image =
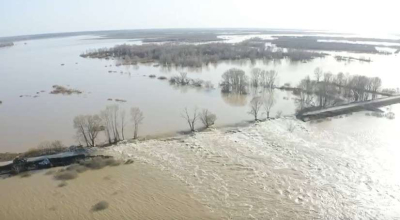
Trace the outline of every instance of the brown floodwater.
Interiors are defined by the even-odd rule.
[[[45,171],[35,172],[29,177],[16,176],[0,180],[0,220],[16,220],[39,219],[47,220],[60,219],[70,220],[81,219],[195,219],[219,219],[217,213],[212,213],[201,204],[192,198],[190,193],[184,184],[149,166],[138,163],[127,165],[121,165],[117,167],[107,167],[100,170],[92,170],[82,173],[75,179],[67,181],[65,186],[59,187],[60,181],[54,180],[52,175],[45,175]],[[93,210],[93,206],[102,201],[108,202],[108,208],[98,211]]]
[[[114,146],[100,151],[124,159],[135,159],[135,164],[84,172],[64,186],[43,171],[34,173],[29,177],[13,177],[0,180],[0,219],[214,219],[400,219],[399,130],[399,105],[382,108],[385,112],[394,112],[398,118],[392,120],[382,117],[368,116],[364,111],[349,116],[306,123],[289,119],[272,120],[256,125],[234,129],[228,132],[224,130],[211,130],[186,137],[167,141],[155,140]],[[226,62],[200,69],[169,69],[152,65],[122,66],[116,67],[114,60],[82,59],[79,54],[88,49],[112,46],[119,43],[141,43],[137,41],[109,40],[89,40],[90,36],[31,41],[0,50],[0,101],[0,151],[22,151],[46,140],[62,140],[65,144],[74,143],[73,117],[77,115],[97,113],[110,103],[107,98],[126,99],[127,103],[119,103],[120,108],[140,107],[146,116],[139,135],[153,135],[184,130],[187,124],[180,118],[180,111],[185,107],[207,108],[218,115],[217,125],[231,124],[250,119],[248,104],[252,96],[224,95],[218,90],[199,90],[191,88],[171,87],[168,82],[148,78],[150,74],[168,77],[187,70],[189,78],[199,78],[212,81],[216,86],[224,71],[232,67],[241,68],[249,72],[254,66],[278,71],[280,84],[289,82],[293,85],[307,75],[311,75],[317,66],[334,73],[340,72],[382,77],[384,87],[399,87],[400,58],[394,54],[389,56],[341,53],[331,53],[357,57],[363,56],[372,58],[372,63],[350,62],[336,62],[333,57],[318,59],[308,63],[294,63],[284,60],[277,62]],[[278,103],[273,107],[272,115],[281,110],[286,114],[292,114],[295,108],[292,93],[276,92]],[[47,94],[55,83],[84,91],[81,95],[64,96]],[[93,212],[91,207],[101,201],[105,201],[110,205],[105,210]],[[128,125],[126,137],[131,137],[132,125]],[[292,122],[295,128],[292,132],[287,131]],[[18,97],[28,94],[32,97]]]
[[[87,50],[108,47],[123,43],[140,44],[139,40],[135,41],[107,39],[97,40],[92,36],[70,37],[27,41],[26,45],[22,42],[0,50],[0,100],[4,103],[0,104],[0,151],[20,152],[36,146],[43,141],[60,140],[67,145],[77,144],[73,127],[73,117],[82,114],[97,114],[109,104],[117,104],[129,114],[130,107],[139,107],[144,113],[145,118],[140,128],[140,136],[152,135],[173,134],[178,131],[187,130],[186,122],[181,118],[181,111],[185,108],[206,108],[217,115],[216,126],[229,125],[252,119],[248,112],[252,95],[242,96],[233,94],[223,95],[218,88],[222,74],[230,68],[242,68],[249,76],[251,68],[275,69],[279,74],[279,85],[286,83],[296,84],[307,75],[313,76],[313,72],[316,67],[335,73],[341,72],[381,77],[385,87],[400,87],[399,80],[400,63],[398,55],[375,55],[365,54],[331,53],[337,55],[372,58],[373,62],[369,63],[351,62],[337,62],[333,56],[304,63],[285,60],[267,62],[259,61],[252,63],[248,61],[226,62],[201,68],[166,68],[152,64],[124,66],[115,66],[120,62],[113,60],[86,59],[78,56]],[[210,90],[171,86],[168,82],[149,78],[151,74],[168,77],[177,75],[182,71],[188,72],[188,78],[198,78],[211,81],[217,88]],[[294,96],[289,92],[275,91],[277,103],[272,107],[271,117],[281,110],[284,114],[293,114],[295,110]],[[53,85],[60,85],[83,91],[81,95],[57,95],[49,94]],[[127,124],[125,136],[130,139],[133,135],[133,124]],[[226,42],[236,42],[247,38],[237,36],[228,36]],[[127,100],[125,103],[106,101],[110,98]],[[271,38],[267,34],[264,38]]]

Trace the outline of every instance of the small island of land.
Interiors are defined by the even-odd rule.
[[[175,44],[165,43],[167,44],[118,45],[111,48],[91,50],[81,54],[81,57],[97,58],[104,59],[114,58],[121,59],[124,64],[128,64],[140,62],[158,62],[163,65],[170,65],[194,67],[200,67],[204,64],[215,63],[221,61],[247,59],[253,60],[257,59],[276,60],[287,58],[293,61],[308,61],[318,57],[325,57],[325,53],[314,52],[301,50],[291,49],[288,50],[276,49],[266,46],[266,41],[259,38],[253,38],[236,44],[220,43],[214,43],[195,45]]]

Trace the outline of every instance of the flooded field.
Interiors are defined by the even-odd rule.
[[[44,172],[36,172],[27,177],[16,176],[0,180],[0,192],[3,198],[0,203],[0,219],[52,219],[61,216],[65,219],[115,219],[132,217],[139,219],[214,219],[399,219],[400,195],[399,131],[400,125],[398,117],[391,120],[365,111],[349,115],[304,123],[289,117],[244,126],[214,129],[168,140],[152,140],[136,143],[126,143],[94,151],[123,159],[134,159],[134,164],[88,171],[63,185]],[[307,74],[312,77],[316,67],[335,73],[341,72],[382,78],[384,88],[400,88],[400,64],[398,55],[379,55],[330,52],[331,56],[315,59],[307,63],[284,60],[267,62],[261,60],[254,62],[246,61],[224,62],[200,68],[167,68],[155,64],[119,65],[120,61],[83,58],[78,55],[85,51],[124,43],[142,44],[138,41],[105,39],[99,40],[92,36],[82,36],[29,41],[0,50],[0,101],[0,151],[20,152],[47,140],[60,140],[68,145],[77,143],[73,126],[74,117],[81,114],[96,114],[110,104],[117,104],[128,112],[131,107],[140,107],[145,118],[140,128],[140,136],[169,134],[188,129],[181,115],[183,108],[206,108],[217,115],[216,127],[221,127],[251,120],[252,116],[248,114],[252,92],[247,95],[223,94],[218,86],[222,74],[230,68],[241,68],[249,75],[252,67],[278,71],[279,85],[287,83],[296,86]],[[157,78],[176,76],[181,72],[188,72],[188,78],[211,81],[215,89],[172,86],[166,81]],[[296,106],[292,92],[275,90],[276,103],[271,110],[271,117],[281,110],[284,115],[294,115]],[[370,58],[373,62],[337,62],[335,55]],[[399,104],[381,109],[399,116]],[[133,125],[128,123],[125,134],[127,138],[133,137]],[[225,36],[226,41],[235,42],[246,39],[245,37]],[[106,210],[93,211],[102,207]]]
[[[316,59],[307,63],[284,60],[267,62],[263,61],[252,62],[248,61],[222,62],[217,65],[211,65],[201,68],[167,68],[151,64],[144,64],[125,66],[116,66],[119,61],[82,58],[79,55],[87,50],[113,46],[117,44],[142,44],[134,40],[93,39],[97,36],[79,36],[38,40],[16,43],[13,47],[0,49],[0,75],[2,79],[0,83],[0,133],[0,151],[20,152],[36,146],[42,141],[51,140],[60,140],[67,145],[76,144],[75,132],[73,128],[73,117],[82,114],[94,114],[105,108],[106,105],[117,104],[128,112],[131,107],[139,107],[143,112],[145,118],[140,129],[140,136],[150,135],[173,134],[178,131],[187,130],[187,125],[181,117],[182,108],[206,108],[217,115],[216,125],[220,126],[238,123],[253,118],[248,114],[251,95],[223,95],[217,85],[221,82],[221,75],[230,68],[241,68],[249,75],[252,68],[257,67],[264,69],[278,71],[279,85],[286,83],[296,86],[302,78],[308,75],[313,76],[314,69],[318,67],[333,73],[340,72],[382,77],[383,87],[398,88],[400,64],[398,55],[378,55],[331,52],[332,56]],[[188,78],[208,80],[214,84],[215,89],[201,89],[171,86],[167,81],[156,79],[160,76],[172,77],[184,71],[188,73]],[[284,115],[294,114],[296,107],[291,92],[275,91],[277,103],[271,108],[271,117],[281,110]],[[82,94],[61,95],[49,94],[53,89],[53,84],[82,91]],[[334,59],[335,55],[371,58],[372,62],[339,62]],[[247,39],[242,36],[220,36],[230,42],[236,42]],[[127,124],[125,136],[129,138],[133,136],[133,125]],[[114,102],[115,99],[127,100],[125,102]],[[264,35],[265,40],[272,37],[269,35]],[[149,75],[157,75],[150,79]]]

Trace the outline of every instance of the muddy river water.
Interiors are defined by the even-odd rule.
[[[231,219],[400,219],[400,138],[399,105],[382,108],[396,114],[397,118],[392,120],[367,115],[363,112],[318,122],[301,122],[291,118],[278,119],[238,128],[213,129],[178,139],[164,140],[150,140],[140,143],[122,144],[105,149],[99,149],[99,153],[112,155],[121,159],[134,159],[135,163],[85,172],[76,179],[68,181],[66,186],[58,187],[57,182],[43,172],[34,173],[29,177],[22,178],[18,176],[0,180],[0,219]],[[128,100],[119,104],[121,108],[140,107],[146,116],[140,135],[168,133],[184,129],[186,125],[180,117],[180,109],[195,106],[209,109],[218,115],[218,125],[231,124],[252,118],[247,114],[250,97],[225,97],[217,90],[199,90],[191,88],[174,88],[164,81],[148,78],[150,74],[169,76],[179,74],[179,69],[166,69],[149,65],[116,67],[113,60],[80,59],[79,54],[87,49],[110,46],[125,41],[117,40],[88,40],[89,36],[30,41],[26,45],[18,44],[14,47],[0,50],[0,99],[3,103],[0,107],[0,151],[22,151],[44,140],[58,139],[72,144],[74,135],[72,120],[75,115],[96,113],[112,102],[108,98]],[[217,84],[223,72],[233,66],[248,71],[254,66],[279,71],[280,84],[288,82],[295,84],[306,75],[311,75],[316,66],[335,73],[340,71],[382,77],[384,87],[399,87],[399,56],[365,55],[374,61],[370,63],[350,63],[336,62],[333,57],[318,59],[308,63],[291,63],[287,61],[264,63],[224,63],[199,70],[187,70],[190,78],[201,78]],[[272,116],[280,109],[287,115],[294,113],[295,106],[290,93],[278,92],[279,102],[273,107]],[[48,94],[53,84],[65,85],[82,90],[84,94],[67,96]],[[108,209],[98,212],[91,211],[92,205],[103,200],[109,203]],[[33,97],[18,97],[29,94]],[[39,97],[33,98],[37,91]],[[289,127],[295,128],[291,133]]]
[[[253,118],[248,114],[251,96],[222,95],[218,87],[223,73],[230,68],[242,68],[249,75],[252,68],[256,67],[279,72],[278,86],[288,82],[295,86],[307,75],[313,76],[314,69],[318,67],[333,73],[340,72],[370,76],[378,76],[382,78],[384,87],[396,88],[400,86],[399,79],[400,64],[398,55],[378,55],[335,53],[331,56],[306,63],[294,63],[287,60],[268,62],[259,61],[252,63],[248,61],[236,62],[226,62],[197,69],[164,68],[152,65],[116,66],[117,62],[113,60],[86,59],[78,56],[87,50],[108,47],[124,43],[140,45],[141,41],[116,40],[110,39],[96,40],[94,36],[80,36],[76,37],[58,38],[18,42],[12,47],[0,49],[0,102],[0,147],[0,151],[20,152],[36,146],[43,141],[59,140],[68,145],[76,143],[73,119],[77,115],[99,113],[106,105],[117,104],[129,114],[130,107],[139,107],[144,113],[145,117],[139,135],[157,135],[185,130],[187,126],[181,116],[182,108],[207,108],[217,116],[216,126],[232,124]],[[188,88],[179,88],[171,87],[168,82],[149,78],[151,74],[168,77],[177,75],[183,71],[188,72],[188,78],[210,80],[216,88],[212,90]],[[295,108],[292,93],[276,91],[276,103],[271,110],[271,117],[281,110],[285,114],[294,114]],[[53,85],[67,86],[83,91],[81,95],[49,95]],[[333,58],[337,54],[358,57],[362,56],[373,59],[372,63],[350,62],[338,62]],[[133,126],[129,123],[126,128],[126,137],[133,137]],[[228,36],[227,42],[244,40],[243,36]],[[125,104],[106,100],[110,98],[126,100]]]

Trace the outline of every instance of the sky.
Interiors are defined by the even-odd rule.
[[[329,1],[323,0],[183,0],[35,0],[0,0],[0,36],[8,36],[49,33],[103,30],[138,29],[167,28],[268,28],[291,29],[326,30],[347,32],[378,33],[400,33],[399,17],[397,16],[400,6],[395,0],[333,0]]]

